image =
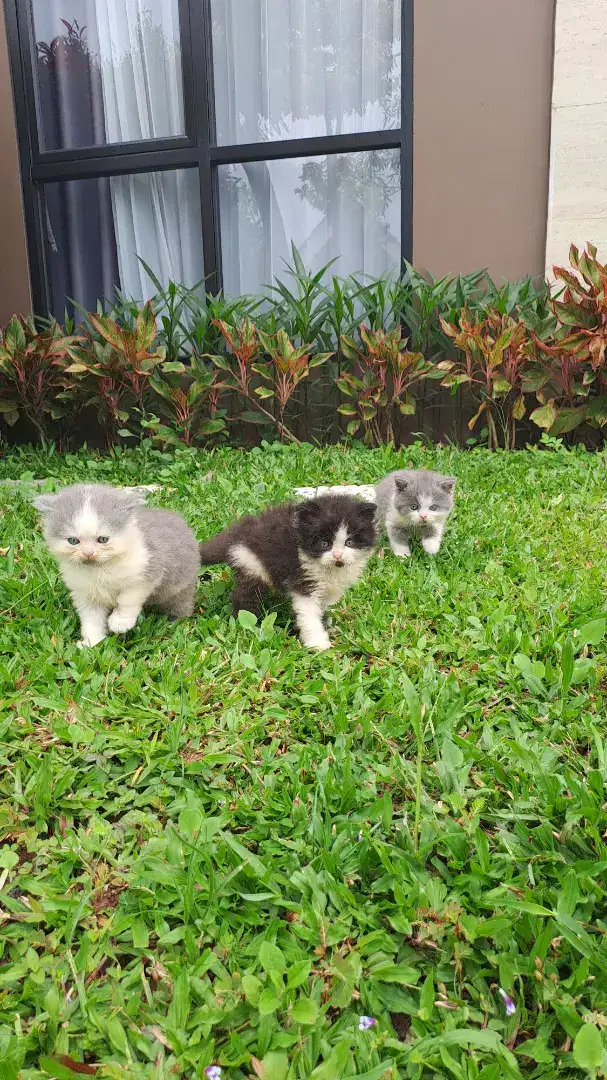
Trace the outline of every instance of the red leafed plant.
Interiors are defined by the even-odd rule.
[[[334,354],[330,353],[320,353],[312,354],[311,345],[294,346],[284,330],[279,330],[275,336],[258,331],[259,339],[269,359],[265,364],[255,364],[255,370],[264,379],[264,385],[256,388],[255,392],[259,398],[275,397],[276,403],[276,423],[281,440],[285,433],[284,416],[286,407],[296,388],[301,381],[309,376],[310,370],[325,363]]]
[[[56,395],[60,388],[60,382],[56,364],[78,356],[78,347],[83,339],[77,335],[66,335],[57,322],[53,321],[42,329],[38,328],[33,318],[14,315],[4,330],[0,332],[0,411],[9,425],[14,424],[22,413],[33,424],[42,443],[47,438],[49,420],[61,414],[56,402]]]
[[[486,422],[489,449],[500,447],[499,428],[502,432],[503,448],[513,449],[516,441],[516,421],[527,415],[524,394],[524,376],[531,362],[526,350],[529,333],[523,321],[517,321],[509,315],[492,311],[474,314],[463,308],[456,323],[450,323],[441,318],[442,329],[463,356],[454,360],[445,360],[436,365],[436,377],[445,372],[441,385],[455,390],[466,383],[478,408],[468,425],[471,431],[482,415]]]
[[[527,381],[525,389],[536,393],[539,405],[530,418],[553,435],[560,435],[573,430],[586,421],[601,427],[607,423],[607,391],[606,368],[607,342],[607,267],[597,260],[597,249],[589,244],[581,256],[575,244],[570,249],[571,270],[554,266],[554,277],[565,284],[564,292],[551,302],[559,325],[552,342],[543,341],[533,333],[529,353],[534,362],[534,369]]]
[[[365,443],[378,446],[387,441],[395,441],[395,420],[398,415],[413,415],[417,406],[411,390],[431,371],[431,366],[421,353],[409,351],[399,325],[388,331],[381,329],[373,330],[363,324],[359,327],[360,345],[352,338],[342,335],[340,340],[341,350],[345,358],[356,365],[353,371],[344,372],[334,380],[341,392],[353,400],[339,406],[337,411],[351,418],[347,426],[348,434],[353,435],[363,426]]]
[[[109,445],[113,444],[130,418],[132,410],[137,410],[140,417],[145,418],[150,389],[150,380],[157,366],[165,362],[165,350],[156,344],[157,329],[151,303],[147,302],[139,312],[133,328],[121,327],[107,315],[92,314],[88,316],[90,324],[86,339],[72,363],[63,366],[64,390],[60,397],[65,401],[81,400],[85,405],[95,407]]]
[[[226,427],[223,410],[218,409],[219,397],[223,386],[216,371],[208,370],[201,359],[194,355],[187,366],[179,361],[162,365],[163,375],[155,373],[150,381],[151,387],[161,400],[162,411],[169,424],[155,416],[143,421],[142,426],[153,434],[154,438],[166,446],[183,444],[190,446],[200,439],[223,431]]]
[[[240,419],[257,423],[270,422],[277,428],[281,441],[300,442],[284,422],[286,408],[298,384],[309,375],[311,368],[325,362],[331,353],[312,354],[312,347],[306,344],[296,347],[282,329],[274,335],[259,331],[248,315],[238,327],[219,320],[214,321],[228,345],[228,352],[217,355],[204,354],[225,373],[223,388],[238,392],[244,400],[255,405],[255,412],[243,412]],[[276,409],[273,413],[261,402],[267,399],[276,399]]]

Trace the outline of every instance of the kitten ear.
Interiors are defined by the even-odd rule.
[[[294,511],[296,524],[300,525],[305,524],[309,524],[318,518],[320,509],[315,500],[307,500],[296,505]]]
[[[133,510],[147,503],[147,492],[132,490],[128,490],[123,488],[119,490],[122,504],[126,510]]]
[[[37,497],[32,500],[32,506],[42,514],[50,512],[57,498],[57,495],[46,494]]]
[[[450,476],[452,477],[446,477],[441,480],[439,484],[442,490],[448,492],[452,492],[456,483],[456,477]]]
[[[358,512],[361,518],[366,519],[373,519],[377,512],[377,505],[373,502],[366,501],[361,500],[358,508]]]
[[[395,477],[395,486],[398,491],[403,492],[409,487],[409,481],[407,477]]]

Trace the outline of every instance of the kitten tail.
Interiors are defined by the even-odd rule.
[[[219,534],[210,540],[199,545],[199,552],[201,565],[212,565],[225,562],[227,558],[229,547],[228,534],[225,532]]]

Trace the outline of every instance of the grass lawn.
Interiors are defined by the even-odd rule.
[[[593,1076],[607,1042],[607,803],[606,682],[607,476],[605,455],[549,449],[508,454],[413,447],[405,452],[271,447],[264,451],[162,454],[143,449],[104,459],[23,452],[0,460],[0,476],[163,484],[156,503],[182,511],[202,540],[239,515],[281,499],[301,484],[374,481],[396,466],[434,467],[458,475],[457,505],[437,560],[416,549],[407,564],[383,549],[335,612],[332,652],[310,655],[293,638],[286,606],[256,625],[228,614],[229,571],[219,567],[201,576],[197,617],[182,624],[147,616],[129,636],[80,653],[76,620],[52,558],[47,554],[24,486],[0,486],[0,1078],[75,1077],[59,1056],[102,1065],[98,1078],[204,1077],[207,1066],[220,1065],[223,1080],[438,1078],[461,1080]],[[358,1030],[361,1015],[376,1019],[368,1030]]]

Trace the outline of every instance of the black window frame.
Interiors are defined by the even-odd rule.
[[[366,132],[242,144],[216,145],[211,0],[178,0],[183,79],[185,135],[128,143],[46,151],[39,143],[37,106],[36,43],[31,0],[5,0],[4,4],[16,119],[33,309],[41,315],[51,311],[51,292],[48,272],[43,187],[45,183],[187,168],[198,168],[200,187],[203,263],[207,291],[215,293],[222,288],[221,243],[219,212],[218,167],[223,165],[393,149],[400,150],[401,190],[401,260],[412,260],[413,226],[413,0],[401,0],[401,128]]]

